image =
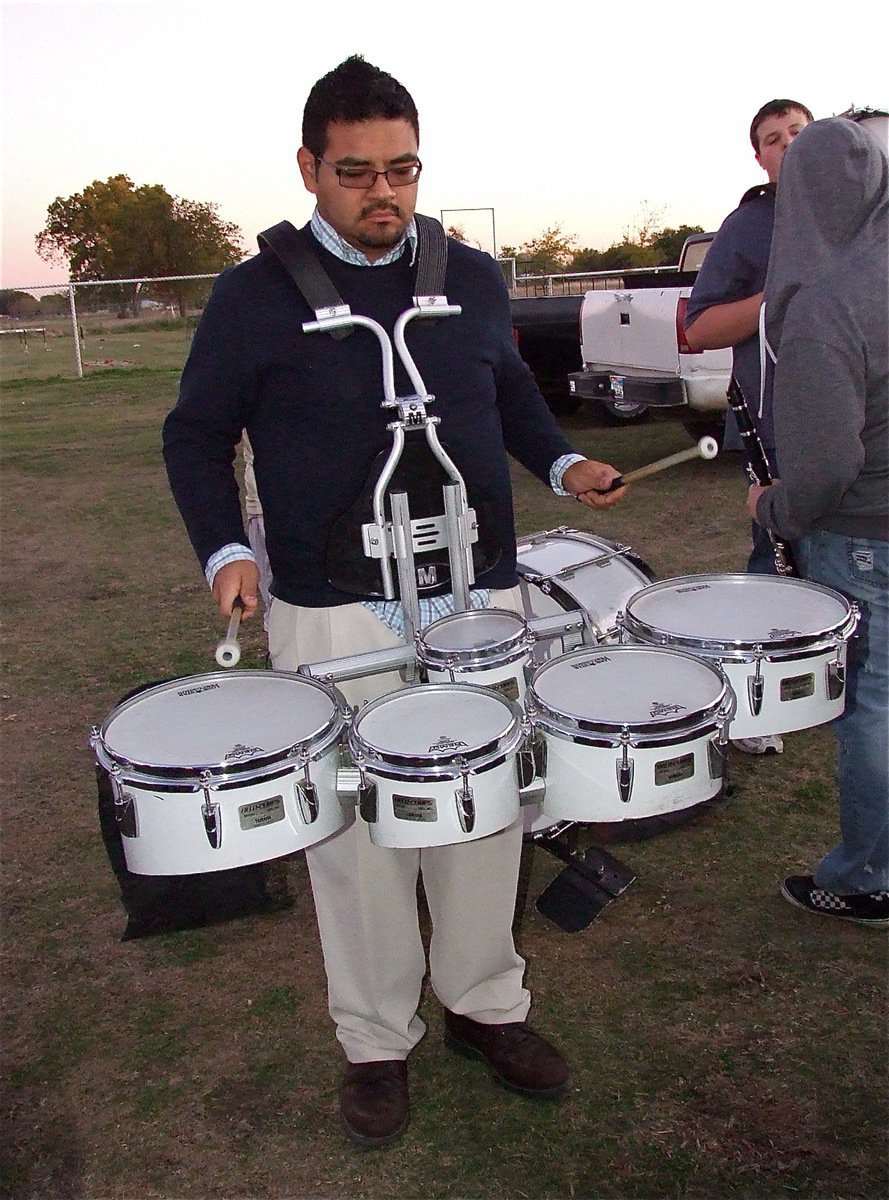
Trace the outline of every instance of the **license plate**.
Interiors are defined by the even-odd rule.
[[[611,375],[610,378],[612,393],[615,399],[622,400],[624,397],[624,377],[615,375]]]

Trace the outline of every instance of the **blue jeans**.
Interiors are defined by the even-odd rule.
[[[808,578],[840,592],[858,604],[861,615],[856,635],[850,647],[845,712],[834,724],[837,739],[841,842],[818,863],[813,876],[818,885],[838,894],[869,893],[889,889],[889,543],[819,531],[804,539]]]

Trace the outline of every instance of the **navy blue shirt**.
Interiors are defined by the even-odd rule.
[[[325,562],[330,527],[359,496],[378,452],[391,446],[391,410],[384,410],[380,345],[371,331],[359,327],[341,341],[323,333],[304,334],[301,325],[315,316],[273,253],[265,251],[219,276],[200,323],[182,377],[179,400],[164,424],[164,454],[172,490],[201,564],[227,543],[246,543],[233,461],[242,430],[246,428],[254,451],[257,488],[263,511],[274,594],[290,604],[322,608],[364,598],[335,589],[328,581]],[[472,501],[485,503],[500,552],[499,562],[476,580],[479,587],[500,588],[514,586],[516,545],[507,452],[548,485],[551,464],[572,450],[515,347],[506,288],[499,267],[490,257],[450,239],[445,289],[449,302],[463,307],[461,315],[434,320],[418,319],[407,326],[406,341],[429,392],[436,397],[428,412],[440,418],[438,434],[464,478]],[[398,315],[413,306],[414,272],[407,255],[389,265],[368,268],[350,265],[324,250],[305,228],[299,236],[307,238],[338,290],[355,313],[373,318],[391,334]],[[396,357],[396,392],[401,397],[414,391]]]
[[[686,312],[686,327],[690,327],[700,314],[714,305],[745,299],[763,290],[767,273],[774,219],[775,185],[765,184],[751,189],[744,195],[738,207],[725,220],[708,250],[688,301]],[[733,372],[744,394],[764,446],[773,451],[775,442],[771,409],[771,378],[767,378],[767,392],[760,417],[760,352],[758,335],[754,335],[733,347]],[[727,410],[725,448],[729,450],[741,450],[743,445],[733,413]]]

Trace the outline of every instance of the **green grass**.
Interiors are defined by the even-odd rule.
[[[607,845],[638,877],[592,926],[575,935],[562,932],[535,909],[535,900],[563,866],[542,849],[526,845],[515,928],[534,998],[533,1020],[570,1055],[576,1088],[564,1102],[539,1105],[497,1089],[481,1067],[442,1050],[440,1007],[429,994],[420,1009],[430,1031],[411,1059],[413,1116],[405,1141],[385,1152],[359,1155],[342,1138],[336,1111],[342,1058],[326,1013],[325,981],[304,860],[299,854],[280,866],[294,903],[286,911],[158,938],[121,943],[124,915],[98,830],[89,727],[102,721],[123,692],[149,680],[214,669],[213,650],[222,630],[168,492],[159,452],[160,423],[176,395],[176,370],[162,362],[73,381],[31,378],[10,383],[3,398],[3,863],[5,987],[4,1048],[7,1061],[5,1197],[265,1198],[511,1197],[659,1200],[663,1197],[852,1200],[886,1193],[886,941],[867,930],[815,920],[790,908],[777,894],[783,874],[806,869],[837,838],[833,739],[827,728],[790,735],[780,759],[730,758],[731,796],[698,819],[662,836]],[[738,569],[745,559],[747,525],[736,463],[688,464],[638,485],[615,511],[599,515],[551,496],[518,467],[514,473],[517,525],[522,534],[567,523],[631,545],[661,576]],[[672,419],[606,429],[579,415],[564,422],[576,445],[627,470],[686,445],[689,439]],[[260,628],[245,629],[243,666],[261,665],[265,647]]]

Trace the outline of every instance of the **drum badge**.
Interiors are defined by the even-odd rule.
[[[262,747],[250,747],[240,744],[236,744],[231,750],[226,753],[224,761],[228,762],[251,758],[258,754],[262,753]]]
[[[673,703],[654,702],[650,710],[650,714],[653,719],[676,714],[685,711],[685,706]]]
[[[465,741],[453,739],[446,736],[441,736],[438,740],[429,747],[428,753],[444,753],[458,750],[461,748],[468,748],[468,744]]]

